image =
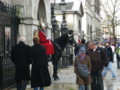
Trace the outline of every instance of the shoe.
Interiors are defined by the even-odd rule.
[[[112,78],[112,80],[116,80],[116,78]]]

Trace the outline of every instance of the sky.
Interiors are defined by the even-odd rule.
[[[106,10],[109,10],[109,13],[108,14],[110,14],[110,10],[111,10],[111,12],[113,12],[113,5],[112,5],[112,2],[114,3],[115,2],[115,0],[101,0],[101,4],[103,4]],[[118,12],[117,11],[116,18],[117,18],[117,20],[120,20],[120,0],[117,0],[119,2],[117,3],[117,9],[119,9]],[[104,13],[104,10],[103,8],[102,5],[101,5],[101,11],[100,14],[103,19],[105,19],[106,18],[106,14]],[[116,35],[120,35],[120,26],[118,26],[116,27]],[[113,1],[111,2],[111,1]]]

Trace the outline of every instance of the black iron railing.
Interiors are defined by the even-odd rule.
[[[7,4],[0,1],[0,33],[1,31],[0,35],[3,41],[3,42],[0,43],[0,44],[3,48],[4,49],[0,49],[0,90],[5,90],[3,89],[11,87],[15,85],[15,67],[13,63],[11,62],[10,57],[10,51],[9,53],[7,52],[6,54],[5,50],[6,52],[5,45],[6,45],[5,42],[6,38],[5,35],[5,31],[6,29],[4,28],[8,27],[10,28],[10,32],[11,38],[8,39],[12,41],[9,42],[9,46],[10,44],[11,46],[17,43],[17,42],[18,26],[20,22],[20,20],[18,16],[17,17],[16,8],[14,5]]]
[[[1,0],[0,3],[0,14],[8,15],[12,16],[16,16],[16,7],[13,5],[9,5],[11,4],[3,3]]]

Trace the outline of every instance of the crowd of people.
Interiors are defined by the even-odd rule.
[[[84,38],[81,43],[76,46],[74,51],[76,56],[74,66],[74,71],[76,75],[76,82],[79,86],[79,90],[105,90],[104,89],[103,79],[104,81],[107,74],[108,70],[110,70],[112,76],[112,80],[116,80],[116,77],[117,79],[116,73],[112,65],[112,64],[114,61],[114,55],[116,52],[117,62],[117,66],[118,70],[120,67],[119,63],[120,59],[120,47],[119,43],[117,48],[116,48],[108,42],[102,43],[98,43],[98,41],[97,40],[89,41],[86,43],[85,42]],[[84,77],[80,74],[83,73],[85,74],[83,75],[86,75],[85,71],[87,71],[87,73],[89,73],[88,77]],[[88,67],[87,69],[85,66],[85,65]],[[81,49],[84,48],[86,49]],[[88,68],[88,72],[87,70]],[[90,88],[91,86],[91,89]]]
[[[31,87],[35,90],[44,90],[44,87],[52,85],[51,84],[51,79],[48,68],[48,55],[53,55],[54,53],[54,47],[51,40],[47,38],[47,37],[44,32],[45,26],[46,25],[42,25],[42,30],[39,26],[39,31],[36,31],[34,36],[33,41],[34,45],[31,47],[25,44],[26,40],[27,39],[23,36],[21,36],[18,44],[12,47],[11,55],[11,59],[15,65],[15,77],[17,88],[17,90],[25,90],[29,80],[31,81]],[[79,90],[90,90],[90,87],[89,87],[91,84],[91,90],[104,90],[104,86],[103,81],[105,78],[107,74],[107,73],[109,69],[112,75],[112,79],[115,80],[117,77],[114,69],[112,65],[112,64],[114,61],[114,53],[116,52],[117,62],[117,66],[118,70],[120,67],[119,63],[120,59],[120,47],[119,43],[118,46],[115,50],[115,47],[108,42],[102,43],[99,44],[96,40],[86,42],[85,39],[82,39],[82,43],[78,44],[75,48],[74,50],[75,54],[74,67],[74,71],[76,74],[76,82],[79,86]],[[31,74],[30,72],[30,64],[32,64]]]

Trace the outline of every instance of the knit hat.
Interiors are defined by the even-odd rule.
[[[86,48],[85,47],[81,47],[80,46],[79,53],[86,53]]]

